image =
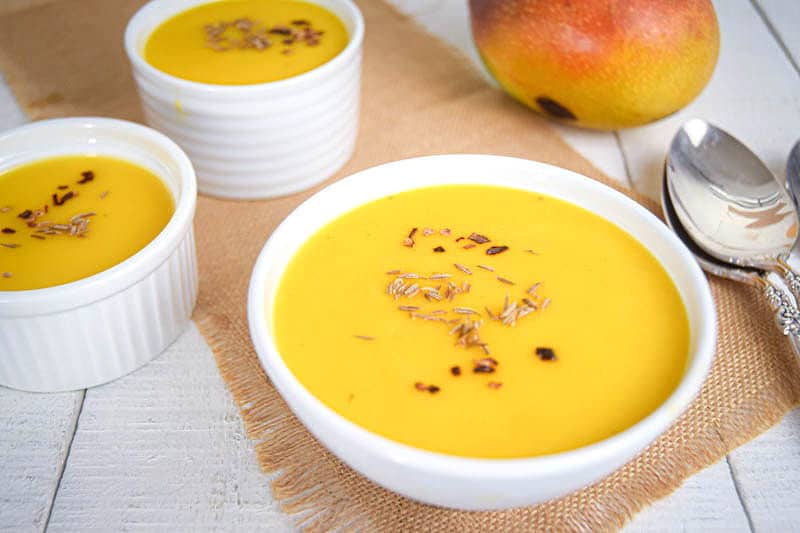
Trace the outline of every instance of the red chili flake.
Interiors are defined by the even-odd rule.
[[[278,25],[272,28],[267,32],[271,34],[287,35],[291,35],[292,33],[292,29],[286,26]]]
[[[461,248],[466,249],[470,249],[475,247],[478,245],[471,243],[465,245]]]
[[[298,20],[293,20],[292,19],[291,24],[297,26],[309,26],[310,24],[307,20],[301,19],[296,19]]]
[[[543,361],[552,361],[557,359],[556,355],[553,349],[548,347],[537,347],[535,350],[536,355]]]
[[[4,227],[1,231],[5,234],[12,234],[17,233],[15,232],[17,231],[12,228],[8,227]]]
[[[450,371],[453,376],[460,376],[461,374],[461,370],[459,366],[454,366],[450,368]]]
[[[455,238],[455,242],[460,242],[460,241],[465,239],[465,237],[461,236],[456,239]]]
[[[473,232],[468,238],[474,242],[478,244],[483,244],[489,242],[490,240],[489,238],[483,235],[479,234]]]
[[[19,214],[18,218],[25,220],[31,217],[33,213],[30,209],[26,209],[26,210]]]
[[[417,390],[423,391],[427,390],[427,386],[421,382],[416,382],[414,385]]]
[[[507,250],[508,250],[508,246],[495,246],[488,248],[486,251],[486,255],[495,255],[503,252]]]
[[[432,394],[438,393],[441,390],[440,387],[433,385],[431,385],[427,387],[427,391]]]
[[[439,253],[447,251],[442,246],[438,246],[434,248],[433,251]]]
[[[66,193],[59,199],[58,195],[54,193],[52,196],[53,202],[55,206],[61,206],[67,201],[73,198],[75,194],[72,190]]]
[[[85,171],[81,173],[82,177],[83,178],[76,183],[80,184],[84,184],[89,182],[93,180],[95,176],[94,175],[93,171],[88,170],[90,171]]]

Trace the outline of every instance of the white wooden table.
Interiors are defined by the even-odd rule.
[[[291,523],[270,496],[269,477],[260,472],[237,411],[217,371],[211,351],[193,326],[165,353],[145,367],[113,383],[85,391],[51,395],[29,394],[0,388],[0,530],[194,530],[198,529],[291,531]],[[716,0],[722,35],[722,51],[714,77],[701,96],[685,110],[654,125],[612,133],[587,132],[565,127],[558,128],[567,141],[609,175],[653,197],[658,194],[660,168],[669,140],[682,120],[699,115],[727,129],[753,148],[779,176],[783,176],[785,157],[800,133],[800,0]],[[773,429],[687,480],[679,490],[643,511],[627,527],[627,531],[800,531],[800,410],[795,410]],[[399,7],[468,56],[481,69],[470,38],[465,0],[391,0]],[[27,121],[0,78],[0,131]]]

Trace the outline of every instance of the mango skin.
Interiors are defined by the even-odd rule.
[[[564,122],[593,129],[609,130],[643,125],[671,114],[685,106],[699,94],[711,77],[719,54],[719,27],[713,6],[709,0],[470,0],[472,32],[478,49],[488,69],[501,86],[512,96],[535,111]]]

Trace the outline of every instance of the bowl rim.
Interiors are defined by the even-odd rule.
[[[403,159],[361,170],[320,190],[301,204],[276,228],[263,247],[254,265],[248,292],[247,312],[251,338],[261,365],[287,404],[303,423],[304,427],[319,438],[316,431],[305,423],[306,416],[298,412],[296,403],[312,411],[313,417],[323,417],[337,432],[346,433],[381,460],[397,464],[413,465],[420,470],[453,478],[474,479],[524,479],[532,476],[553,475],[593,465],[619,455],[633,444],[644,442],[643,448],[666,430],[683,413],[699,392],[711,367],[715,354],[716,328],[716,311],[707,279],[689,251],[661,220],[637,202],[612,188],[588,177],[563,168],[531,160],[512,157],[477,154],[448,154]],[[630,427],[603,440],[581,447],[551,454],[517,458],[485,458],[460,456],[431,451],[398,442],[373,432],[345,418],[324,404],[299,381],[284,362],[268,330],[267,307],[264,303],[265,280],[275,239],[296,223],[301,207],[321,198],[334,197],[337,190],[367,177],[378,179],[375,175],[386,167],[452,159],[468,160],[476,159],[527,165],[532,169],[559,174],[598,195],[606,196],[648,223],[659,239],[664,240],[689,272],[690,280],[686,288],[697,296],[700,310],[696,324],[690,322],[691,331],[697,334],[696,348],[679,384],[667,399],[648,415]],[[402,191],[424,188],[415,185],[407,188],[394,189],[386,195]],[[445,183],[432,181],[430,187]],[[350,207],[354,209],[366,202],[361,202]],[[533,191],[520,185],[519,190]],[[649,250],[650,246],[638,241]]]
[[[308,71],[284,79],[261,83],[229,85],[213,84],[188,80],[163,72],[147,62],[136,46],[136,39],[144,24],[146,17],[166,8],[167,4],[184,4],[182,9],[166,17],[160,17],[162,23],[170,17],[196,6],[213,2],[217,0],[152,0],[137,10],[127,23],[124,34],[124,49],[135,71],[140,71],[165,84],[170,84],[176,88],[210,95],[233,98],[280,91],[290,91],[293,87],[307,82],[312,84],[333,73],[357,55],[363,42],[365,24],[361,10],[350,0],[328,0],[341,6],[348,11],[354,23],[354,28],[344,49],[328,61]],[[318,5],[315,0],[304,0]]]
[[[124,120],[98,117],[75,117],[35,121],[0,133],[0,143],[16,135],[36,133],[47,135],[48,130],[60,131],[68,127],[89,131],[96,130],[101,137],[104,131],[117,131],[152,142],[162,147],[177,167],[180,181],[179,194],[173,214],[163,229],[144,247],[128,258],[98,273],[67,283],[44,288],[14,291],[0,291],[0,317],[13,316],[48,315],[79,307],[110,296],[131,286],[146,276],[166,260],[191,228],[197,199],[197,185],[194,169],[187,155],[168,137],[148,127]],[[37,307],[42,311],[33,311]]]

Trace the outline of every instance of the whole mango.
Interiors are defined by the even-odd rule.
[[[659,119],[682,108],[697,96],[711,77],[719,54],[719,27],[711,0],[470,0],[472,32],[478,49],[488,69],[502,87],[516,99],[542,114],[576,125],[598,129],[615,129],[640,125]]]

